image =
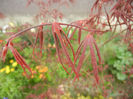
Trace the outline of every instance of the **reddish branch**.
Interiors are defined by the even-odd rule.
[[[78,29],[81,33],[81,29],[83,32],[84,30],[90,32],[105,32],[103,31],[99,31],[92,29],[86,29],[80,26],[71,24],[67,24],[54,22],[55,23],[46,24],[48,23],[43,23],[43,24],[31,27],[17,33],[12,35],[7,41],[7,43],[3,50],[2,55],[2,59],[5,60],[6,54],[8,49],[10,49],[12,52],[16,60],[21,66],[26,74],[28,75],[25,70],[26,69],[27,69],[32,73],[30,68],[31,67],[27,65],[23,58],[13,46],[12,40],[20,36],[25,33],[29,30],[33,28],[37,28],[39,29],[37,34],[36,35],[35,45],[36,45],[38,39],[40,40],[39,45],[40,43],[40,53],[42,53],[43,45],[43,34],[45,31],[44,32],[43,27],[51,25],[52,27],[52,32],[54,39],[55,44],[56,46],[56,50],[58,57],[59,60],[65,70],[68,74],[70,74],[67,69],[67,68],[71,67],[72,70],[75,74],[76,75],[75,80],[78,78],[79,78],[79,73],[81,68],[83,64],[83,61],[84,59],[87,46],[91,47],[90,48],[90,55],[91,55],[94,74],[96,78],[96,82],[99,83],[98,73],[97,66],[96,56],[95,54],[93,45],[94,45],[97,51],[97,52],[99,59],[99,63],[101,63],[101,59],[100,55],[99,50],[93,37],[94,36],[89,33],[88,32],[88,36],[86,36],[84,40],[81,41],[81,44],[79,41],[79,47],[76,52],[75,54],[75,52],[69,38],[62,28],[61,25],[64,25],[68,27],[69,28],[73,27],[78,28],[77,31]],[[65,57],[69,65],[70,66],[65,66],[65,65],[62,60],[61,55],[64,54]],[[74,61],[72,60],[69,51],[70,50],[72,51],[74,59]],[[63,54],[62,52],[61,54],[59,50],[60,48],[59,43],[61,44],[61,49],[63,50]],[[77,67],[76,64],[75,64],[78,59],[79,57],[79,61]],[[78,41],[81,37],[81,35],[77,35],[79,36],[78,39],[79,37]],[[36,47],[34,45],[34,47],[35,49]],[[84,49],[83,50],[83,51],[80,50]],[[68,48],[69,45],[69,49]],[[81,52],[81,56],[80,54]]]

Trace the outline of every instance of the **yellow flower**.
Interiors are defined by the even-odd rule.
[[[0,69],[0,72],[4,72],[5,70],[5,68],[1,68],[3,69]]]
[[[18,66],[17,65],[17,62],[15,62],[11,65],[14,67]]]
[[[49,71],[48,70],[48,68],[46,67],[43,68],[39,70],[40,73],[45,72]]]
[[[10,73],[10,69],[7,69],[6,72],[6,74],[9,74]]]
[[[8,65],[6,67],[6,74],[10,73],[10,69]]]
[[[11,68],[11,72],[12,72],[16,69],[13,68]]]
[[[15,61],[13,60],[8,61],[11,63],[12,63]]]
[[[53,44],[53,48],[56,48],[56,46],[57,45]]]
[[[5,65],[7,66],[4,68],[8,69],[9,67],[9,65]]]
[[[13,24],[15,23],[10,22],[9,25],[12,27],[16,26]]]
[[[109,99],[114,99],[111,97],[109,97]]]

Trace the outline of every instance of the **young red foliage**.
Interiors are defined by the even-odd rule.
[[[3,50],[2,55],[3,60],[5,60],[5,57],[8,49],[10,49],[14,56],[17,62],[17,63],[21,65],[24,71],[24,72],[27,76],[29,79],[29,77],[25,70],[27,68],[31,73],[32,74],[31,68],[29,67],[23,58],[13,46],[13,43],[12,42],[8,42],[5,46]]]
[[[43,42],[43,26],[40,26],[38,29],[38,33],[36,35],[35,46],[34,44],[33,55],[34,53],[34,49],[35,49],[38,38],[39,38],[40,42],[39,45],[40,43],[40,54],[42,55]],[[43,24],[43,23],[42,22],[42,24]]]
[[[101,58],[99,50],[95,41],[92,35],[88,34],[82,42],[79,49],[77,51],[76,56],[76,60],[75,60],[76,62],[78,55],[79,57],[79,52],[81,51],[81,47],[83,47],[83,50],[79,59],[79,60],[78,64],[77,69],[78,74],[82,66],[85,56],[85,54],[87,46],[91,47],[90,48],[91,62],[93,67],[93,71],[96,79],[97,85],[99,83],[98,70],[96,56],[94,51],[94,47],[92,46],[95,46],[99,59],[99,64],[101,64]]]
[[[132,26],[133,16],[132,11],[133,13],[133,7],[132,5],[133,1],[131,0],[117,0],[117,2],[114,2],[114,0],[96,0],[96,1],[93,6],[91,10],[92,13],[94,10],[94,8],[98,10],[98,13],[94,14],[97,15],[93,17],[93,19],[96,18],[99,20],[100,20],[100,16],[104,15],[101,13],[103,13],[102,9],[103,7],[107,18],[106,21],[107,19],[107,23],[105,22],[100,22],[100,23],[98,22],[97,24],[102,24],[107,27],[109,26],[111,28],[108,30],[115,32],[116,28],[116,27],[120,26],[120,27],[125,25],[127,28],[126,27],[127,33],[125,35],[126,40],[124,41],[129,42],[130,42],[130,38],[129,38],[131,33],[133,32],[133,29],[131,28]],[[107,13],[106,9],[107,4],[113,4],[111,5],[110,6],[114,5],[113,6]],[[115,21],[116,23],[111,25],[111,21],[112,22]],[[93,24],[96,22],[95,20]],[[128,34],[129,36],[127,36]]]
[[[70,55],[65,45],[63,37],[61,35],[63,31],[59,24],[60,23],[56,23],[56,22],[52,24],[53,37],[54,37],[55,42],[59,41],[57,40],[59,39],[60,42],[65,55],[67,60],[68,60],[68,61],[70,65],[70,66],[75,74],[78,75],[76,71],[73,63],[70,57]],[[68,43],[69,44],[70,44],[69,40],[66,38],[67,39]],[[55,43],[57,47],[58,47],[57,43],[56,43]],[[66,36],[66,35],[64,32],[65,38]],[[56,53],[59,54],[60,54],[61,53]],[[74,56],[74,51],[73,54]],[[61,55],[57,55],[59,56]],[[62,31],[62,32],[61,33],[61,31]],[[57,50],[58,50],[58,49],[57,48]],[[73,49],[72,50],[73,52]],[[58,37],[58,38],[57,38],[57,37]]]
[[[3,49],[2,54],[1,58],[2,56],[3,61],[5,61],[6,53],[7,55],[8,48],[7,43]]]
[[[45,18],[47,22],[49,20],[47,19],[53,18],[51,19],[57,20],[58,19],[62,19],[63,17],[63,13],[58,9],[59,7],[65,6],[69,6],[70,4],[74,3],[75,0],[27,0],[27,7],[31,5],[32,3],[36,5],[38,7],[39,11],[40,12],[36,15],[36,19],[42,19],[42,17],[45,21]],[[55,8],[52,6],[55,6],[55,3],[57,6],[58,4],[58,8]]]
[[[56,46],[56,50],[58,57],[59,61],[62,65],[65,71],[69,74],[68,70],[66,69],[71,67],[72,71],[74,72],[76,76],[74,80],[77,80],[75,79],[79,78],[79,73],[81,68],[83,64],[83,61],[85,57],[85,52],[88,45],[90,48],[90,54],[92,59],[92,63],[94,70],[94,74],[96,78],[97,84],[98,82],[98,76],[97,63],[95,54],[94,50],[93,45],[95,46],[98,54],[99,60],[100,63],[101,61],[101,59],[99,50],[94,39],[91,34],[88,34],[88,36],[86,36],[84,40],[80,43],[81,33],[83,30],[91,32],[93,32],[96,30],[92,29],[84,29],[82,26],[82,25],[84,21],[79,21],[79,24],[77,21],[77,24],[67,24],[54,22],[54,23],[47,24],[43,24],[29,28],[26,29],[17,33],[12,35],[7,41],[7,43],[4,49],[3,48],[3,52],[2,57],[4,61],[7,51],[7,49],[10,49],[12,52],[15,58],[18,63],[19,64],[20,64],[26,74],[25,68],[26,70],[26,68],[32,73],[30,68],[29,65],[27,65],[23,58],[13,46],[13,44],[11,42],[12,40],[21,35],[25,32],[31,29],[32,28],[38,28],[38,31],[36,35],[35,44],[33,48],[34,49],[36,48],[36,44],[38,39],[39,39],[40,49],[40,53],[42,53],[43,45],[43,27],[46,26],[51,25],[52,27],[52,32],[54,39],[55,44]],[[66,35],[68,34],[64,32],[61,26],[62,25],[64,25],[71,28],[75,27],[78,31],[79,29],[78,34],[79,46],[76,52],[75,54],[75,52],[72,45],[70,41],[70,38]],[[61,56],[63,54],[66,59],[67,63],[68,61],[68,66],[65,66],[65,65],[62,60]],[[71,50],[73,54],[74,61],[71,59],[70,54],[69,50]],[[77,67],[76,64],[75,64],[78,59],[78,57],[79,57],[79,61]],[[63,52],[63,53],[60,53],[59,49],[61,48]],[[83,51],[82,53],[81,50],[83,47]],[[81,51],[81,54],[80,58],[79,55]],[[60,43],[61,47],[59,45]],[[101,32],[103,31],[98,31]]]

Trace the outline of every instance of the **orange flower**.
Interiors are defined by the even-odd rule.
[[[24,72],[21,74],[24,76],[26,76],[26,73]]]
[[[35,67],[37,68],[35,69],[40,69],[41,66],[39,65]]]
[[[40,74],[39,77],[40,79],[43,78],[43,74]]]
[[[43,68],[39,70],[40,73],[45,72],[49,71],[48,70],[48,68],[46,67]]]

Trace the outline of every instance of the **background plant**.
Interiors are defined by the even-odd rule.
[[[32,61],[24,60],[23,57],[24,57],[27,58],[31,53],[33,51],[35,57],[33,57],[39,64],[40,60],[40,56],[44,55],[43,59],[46,60],[45,51],[50,49],[54,45],[54,49],[56,49],[56,53],[58,57],[58,61],[59,61],[66,72],[65,74],[63,70],[61,73],[61,67],[56,71],[59,77],[63,78],[68,77],[70,74],[75,76],[74,81],[80,77],[82,77],[82,68],[86,67],[84,71],[87,70],[87,73],[85,72],[84,76],[89,75],[96,79],[92,81],[93,88],[97,88],[99,92],[103,92],[103,95],[106,97],[113,93],[110,90],[112,81],[106,79],[113,76],[104,74],[104,70],[108,69],[108,74],[112,73],[118,80],[128,82],[128,80],[133,78],[128,78],[127,76],[131,77],[132,73],[132,61],[131,63],[132,56],[128,49],[129,46],[131,51],[132,49],[132,8],[132,0],[118,0],[116,3],[112,0],[96,0],[92,8],[92,13],[96,8],[97,13],[92,15],[87,19],[81,20],[68,24],[55,22],[51,23],[43,23],[40,25],[29,27],[17,33],[12,35],[7,41],[3,50],[2,57],[4,61],[8,49],[11,50],[18,64],[20,64],[28,78],[33,76],[33,72],[29,65]],[[33,47],[33,50],[31,50],[30,50],[29,54],[21,56],[18,52],[19,52],[18,47],[14,41],[17,37],[23,34],[30,34],[30,33],[26,32],[36,27],[36,33],[31,33],[32,37],[29,42],[25,39],[28,43],[29,48]],[[102,54],[106,54],[105,58],[105,62],[104,64],[101,58],[99,48],[102,49],[101,47],[105,47],[105,52],[101,50]],[[49,83],[53,83],[55,76],[53,76],[53,81],[51,80],[52,76],[49,71],[49,73],[45,73]],[[115,3],[110,11],[110,15],[106,10],[106,3],[110,4]],[[121,91],[116,95],[121,95],[123,98],[128,97],[125,91]],[[118,38],[115,40],[120,42],[115,42],[110,45],[113,45],[111,49],[108,49],[109,44],[114,38]],[[100,36],[103,40],[103,35],[109,33],[110,33],[108,38],[103,41],[99,40]],[[102,21],[101,17],[104,10],[105,14],[107,21]],[[127,27],[120,29],[120,33],[116,32],[118,26],[122,26],[125,25]],[[26,68],[31,72],[32,76],[29,76]],[[50,43],[44,40],[50,37]],[[101,41],[100,48],[96,45]],[[40,6],[44,5],[44,2],[40,2]],[[26,53],[29,49],[23,49]],[[28,1],[29,4],[34,1]],[[116,21],[114,24],[110,21]],[[48,49],[44,47],[49,46]],[[106,66],[107,65],[110,67],[106,68]],[[66,25],[66,28],[62,27]],[[51,38],[54,38],[53,42]],[[50,35],[45,36],[49,33]],[[90,53],[88,54],[88,50]],[[86,63],[87,58],[88,60]],[[105,82],[103,80],[104,78]]]

